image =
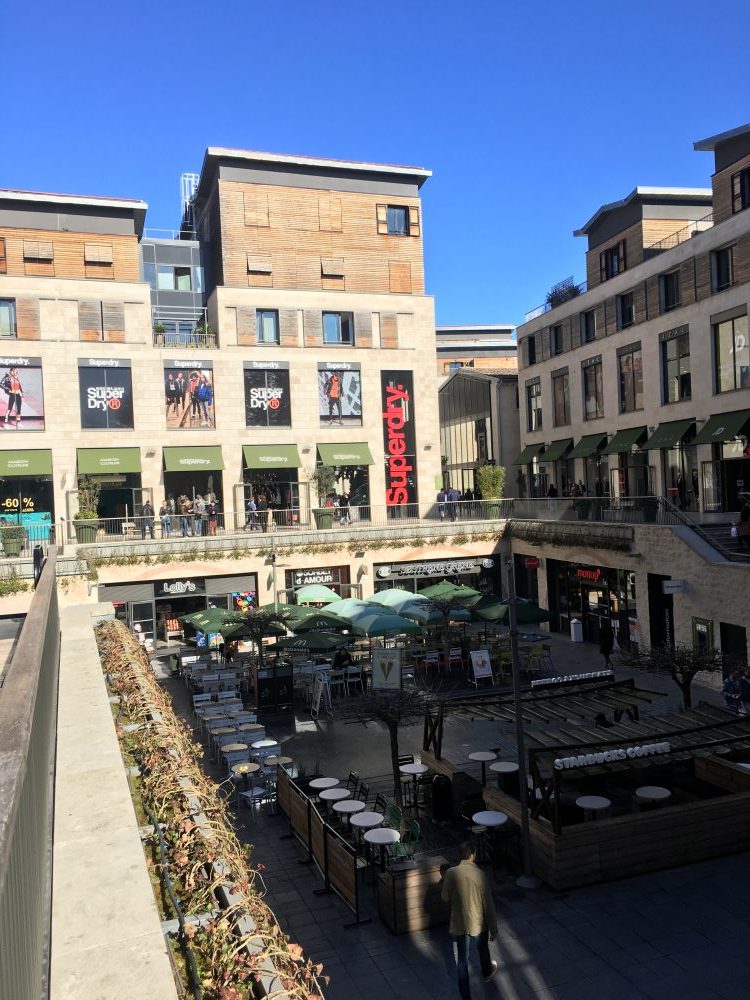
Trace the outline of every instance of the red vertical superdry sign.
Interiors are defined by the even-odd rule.
[[[418,502],[413,391],[413,373],[409,371],[382,371],[381,376],[382,409],[385,468],[385,494],[387,507],[396,507]]]

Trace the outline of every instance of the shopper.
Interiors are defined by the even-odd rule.
[[[450,487],[447,496],[449,512],[451,521],[455,522],[457,520],[458,512],[458,503],[460,500],[461,495],[459,490],[455,487]]]
[[[263,532],[268,532],[268,503],[265,493],[260,493],[257,498],[256,504],[257,514]]]
[[[611,669],[610,659],[614,646],[614,633],[609,621],[605,621],[601,624],[600,633],[599,649],[605,660],[605,669]]]
[[[206,505],[206,509],[208,532],[209,535],[217,535],[218,517],[218,507],[217,503],[214,499],[210,499]]]
[[[254,497],[251,495],[246,504],[246,516],[245,529],[255,530],[257,526],[257,506]]]
[[[340,513],[339,520],[341,525],[348,525],[351,523],[350,512],[350,500],[348,494],[342,494],[339,498],[339,509]]]
[[[438,507],[439,519],[444,520],[446,516],[447,506],[447,495],[445,489],[441,487],[437,494],[436,500]]]
[[[193,528],[195,536],[199,536],[203,534],[203,523],[205,512],[205,504],[202,495],[198,494],[195,498],[193,504]]]
[[[169,504],[165,499],[160,506],[159,514],[161,527],[162,538],[169,537],[171,533],[171,522]]]
[[[462,1000],[471,1000],[468,964],[469,949],[473,941],[478,951],[482,975],[485,982],[489,982],[497,971],[498,965],[490,956],[488,942],[497,936],[497,920],[491,891],[484,875],[475,862],[475,847],[467,841],[460,847],[461,863],[445,872],[441,898],[450,905],[449,933],[456,947],[458,989]]]
[[[142,539],[145,539],[147,531],[151,539],[154,539],[154,510],[150,500],[147,499],[142,508],[141,525],[141,531]]]
[[[180,513],[180,527],[182,537],[186,537],[192,533],[190,529],[190,516],[192,513],[192,508],[189,499],[186,495],[182,495],[178,501],[178,506]]]

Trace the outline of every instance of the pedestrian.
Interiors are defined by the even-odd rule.
[[[558,491],[553,481],[548,487],[547,496],[550,499],[554,499],[558,498]]]
[[[188,497],[183,494],[178,500],[178,506],[180,514],[180,526],[182,538],[191,534],[190,525],[190,516],[192,513],[192,507]]]
[[[259,493],[256,503],[256,506],[258,517],[262,531],[267,533],[268,529],[268,502],[265,493]]]
[[[436,500],[437,502],[439,516],[441,520],[445,520],[447,508],[446,504],[447,502],[447,495],[445,490],[442,486],[437,494]]]
[[[195,535],[198,536],[202,535],[203,531],[203,518],[205,511],[205,504],[202,495],[198,494],[195,498],[192,505],[193,515],[193,530]]]
[[[745,502],[740,512],[739,519],[737,523],[737,531],[738,545],[741,550],[746,549],[750,550],[750,503]]]
[[[461,495],[459,490],[455,487],[450,487],[447,496],[449,510],[451,521],[455,522],[457,520],[458,510],[458,504]]]
[[[723,683],[722,691],[727,709],[734,714],[741,714],[742,706],[742,690],[740,678],[740,671],[735,669],[730,674]]]
[[[142,539],[145,539],[147,531],[149,534],[151,539],[154,539],[154,510],[150,500],[147,499],[142,508],[141,529]]]
[[[450,905],[449,933],[456,947],[456,956],[458,989],[462,1000],[471,1000],[468,964],[469,949],[472,942],[476,945],[484,982],[489,982],[497,971],[498,963],[490,958],[488,942],[495,939],[497,932],[497,922],[491,890],[484,875],[475,862],[476,853],[473,843],[465,842],[460,847],[461,862],[448,870],[443,879],[442,900]]]
[[[348,494],[342,494],[339,498],[340,524],[344,524],[348,525],[351,523],[350,516],[350,502]]]
[[[256,503],[253,496],[251,495],[246,504],[246,516],[245,529],[255,530],[257,526],[257,517],[256,513],[257,509]]]
[[[614,645],[614,633],[609,621],[604,621],[601,625],[600,630],[599,647],[600,653],[605,657],[605,669],[610,669],[610,657],[612,653]]]
[[[206,506],[206,512],[208,524],[208,535],[217,535],[218,517],[218,507],[217,502],[211,498]]]
[[[162,538],[169,537],[171,533],[171,528],[170,511],[168,502],[165,499],[160,506],[159,514],[161,525]]]

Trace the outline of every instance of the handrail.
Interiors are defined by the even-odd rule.
[[[644,247],[644,254],[648,252],[661,252],[675,247],[691,238],[695,235],[708,230],[713,227],[713,211],[698,220],[693,220],[685,227],[654,243]]]
[[[683,526],[687,527],[701,538],[717,552],[729,561],[734,562],[746,562],[748,557],[743,554],[733,552],[726,548],[700,525],[685,512],[680,510],[672,504],[669,499],[663,497],[665,506],[671,509],[669,510]]]

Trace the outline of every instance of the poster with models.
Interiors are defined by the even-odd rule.
[[[212,362],[201,359],[176,359],[164,363],[164,382],[167,429],[215,429],[215,405],[213,371]]]
[[[326,362],[318,364],[318,379],[319,413],[321,427],[338,426],[362,426],[361,367],[359,363],[345,362]]]
[[[0,430],[44,431],[45,427],[44,403],[41,358],[27,357],[0,357]]]

